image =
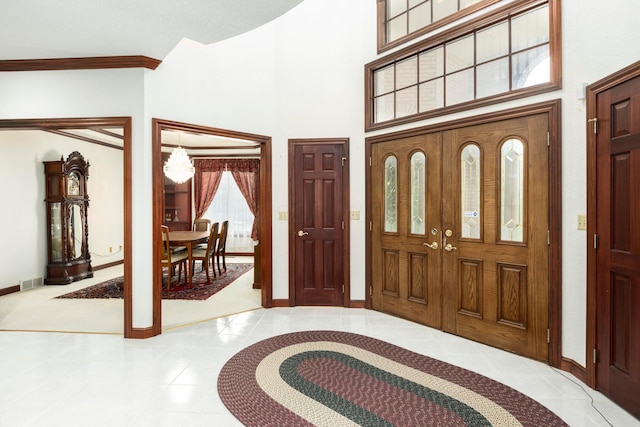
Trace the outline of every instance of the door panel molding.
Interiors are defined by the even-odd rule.
[[[561,100],[557,99],[551,101],[459,119],[427,126],[373,136],[365,138],[365,157],[367,172],[365,187],[366,191],[366,220],[369,225],[369,231],[366,235],[366,276],[367,296],[365,307],[372,308],[371,288],[372,278],[372,235],[371,231],[372,217],[372,187],[371,162],[373,146],[378,143],[450,130],[539,114],[546,114],[548,118],[549,134],[549,148],[548,152],[549,178],[548,188],[539,190],[548,193],[549,207],[549,332],[549,349],[548,362],[551,366],[559,367],[563,364],[561,347],[562,329],[562,249],[561,226],[562,211],[561,204],[562,175],[561,142]],[[576,368],[569,363],[567,367],[575,374]]]

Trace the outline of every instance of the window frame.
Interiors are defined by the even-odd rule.
[[[378,0],[377,5],[377,53],[379,54],[417,38],[462,18],[503,0],[485,0],[458,11],[439,20],[435,21],[428,25],[405,35],[391,42],[387,42],[386,37],[387,9],[387,0]]]
[[[365,65],[365,131],[367,132],[422,120],[480,107],[497,104],[507,101],[562,89],[561,9],[560,0],[517,0],[493,11],[489,16],[481,16],[429,38],[371,62]],[[549,82],[522,88],[431,110],[375,123],[374,99],[374,72],[407,59],[422,52],[432,49],[496,24],[515,15],[537,8],[547,4],[549,12],[549,40],[550,78]]]

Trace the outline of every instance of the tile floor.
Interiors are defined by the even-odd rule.
[[[221,403],[216,391],[217,375],[224,363],[239,350],[253,343],[274,335],[303,330],[328,329],[365,334],[470,369],[514,387],[549,407],[572,426],[583,427],[608,426],[640,426],[640,422],[598,393],[590,389],[567,373],[559,373],[546,365],[380,313],[364,309],[318,308],[293,308],[259,309],[178,328],[146,340],[128,340],[116,335],[102,334],[0,331],[0,427],[34,426],[236,426],[240,425]]]

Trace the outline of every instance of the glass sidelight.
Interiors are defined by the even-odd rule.
[[[425,154],[420,151],[412,154],[411,159],[411,234],[425,234],[425,203],[426,169],[426,161]]]
[[[481,199],[480,195],[481,189],[481,166],[480,149],[478,145],[474,144],[467,144],[461,152],[461,198],[461,238],[481,239],[480,229],[481,205],[480,206]]]
[[[384,179],[384,232],[398,232],[398,217],[397,194],[398,186],[397,177],[397,158],[394,156],[390,156],[385,160]]]
[[[502,146],[500,153],[501,158],[500,185],[500,221],[501,227],[500,240],[504,241],[523,242],[524,196],[524,166],[525,162],[524,153],[524,146],[521,140],[515,139],[509,139]]]

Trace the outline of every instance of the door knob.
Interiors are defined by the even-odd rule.
[[[437,242],[434,242],[430,244],[428,243],[423,243],[423,245],[428,247],[434,250],[437,250],[439,245],[438,244]]]
[[[302,230],[299,230],[298,233],[297,233],[299,237],[301,237],[309,234],[309,233]]]
[[[450,252],[452,251],[457,250],[457,247],[453,246],[449,243],[448,242],[444,248],[444,250]]]

